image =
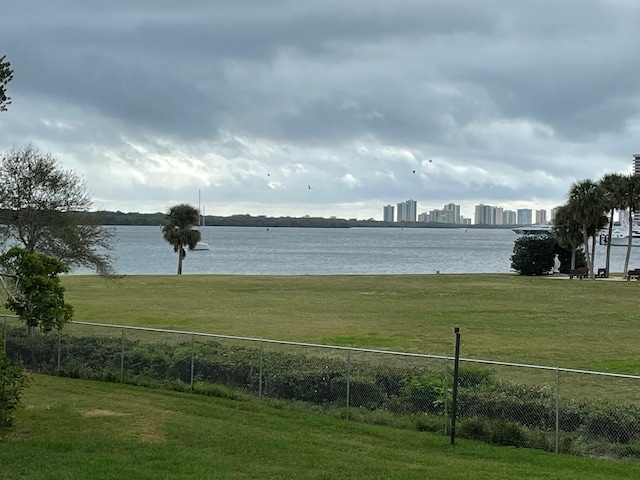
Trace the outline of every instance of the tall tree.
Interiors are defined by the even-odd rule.
[[[605,207],[609,210],[608,229],[608,239],[611,239],[613,229],[615,209],[624,209],[622,191],[624,179],[623,175],[615,173],[611,173],[603,176],[600,181],[604,194]],[[607,240],[606,253],[606,261],[605,265],[606,273],[606,277],[609,277],[610,269],[610,256],[611,242]]]
[[[589,179],[585,179],[572,185],[568,194],[570,209],[576,221],[582,225],[583,238],[589,271],[591,278],[595,278],[594,266],[595,258],[595,251],[590,254],[588,242],[590,236],[596,234],[598,225],[602,225],[602,218],[607,209],[604,200],[604,196],[601,185]]]
[[[93,204],[84,182],[72,171],[64,170],[53,156],[42,152],[31,144],[24,148],[8,150],[0,159],[0,241],[9,246],[21,246],[30,252],[40,252],[58,259],[70,267],[81,266],[88,267],[103,275],[111,274],[112,270],[110,252],[113,247],[114,230],[99,224],[98,217],[87,215]]]
[[[631,174],[624,177],[621,183],[621,207],[628,211],[628,243],[623,272],[626,275],[628,271],[629,262],[631,253],[633,228],[633,213],[640,211],[640,176]]]
[[[0,59],[0,111],[7,111],[7,105],[11,104],[10,98],[6,94],[6,87],[9,82],[13,79],[13,70],[11,69],[10,62],[5,61],[6,56],[2,56]]]
[[[182,265],[183,261],[186,256],[185,246],[190,250],[194,249],[201,238],[201,232],[196,228],[199,224],[199,211],[193,206],[186,204],[180,204],[170,208],[166,215],[167,222],[162,228],[164,240],[173,246],[175,252],[178,253],[178,275],[182,274]]]
[[[570,209],[570,205],[568,203],[561,206],[556,209],[553,223],[552,232],[560,246],[571,249],[571,257],[570,270],[576,269],[576,261],[577,251],[584,241],[581,224],[576,221],[574,216]]]
[[[2,277],[7,295],[5,306],[16,314],[26,325],[30,335],[34,335],[36,327],[46,332],[54,328],[59,329],[73,317],[73,307],[64,301],[64,288],[61,284],[58,275],[69,271],[67,266],[57,259],[40,253],[33,253],[21,248],[13,247],[0,257],[0,265],[3,271]],[[10,284],[5,281],[6,277],[11,279]]]

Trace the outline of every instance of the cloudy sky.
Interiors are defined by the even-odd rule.
[[[640,152],[640,5],[637,0],[464,0],[181,0],[112,0],[108,1],[19,0],[3,6],[0,33],[0,56],[6,55],[14,70],[14,79],[7,87],[13,103],[0,116],[0,150],[32,143],[84,177],[98,209],[156,212],[183,201],[197,205],[200,189],[206,214],[303,215],[382,219],[382,206],[414,198],[421,213],[451,202],[461,204],[463,215],[472,217],[474,204],[482,203],[511,208],[550,208],[562,203],[572,182],[586,178],[597,179],[607,172],[631,173],[632,155]]]

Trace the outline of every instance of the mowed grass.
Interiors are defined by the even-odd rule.
[[[114,280],[105,280],[95,276],[65,276],[66,299],[75,307],[77,320],[255,337],[449,355],[454,353],[454,325],[461,328],[461,353],[464,357],[640,374],[639,282],[573,280],[544,277],[524,277],[506,274],[472,274],[465,275],[313,276],[235,276],[231,275],[129,276]]]
[[[640,465],[554,454],[535,450],[492,446],[478,442],[458,439],[455,446],[450,446],[448,437],[361,423],[270,406],[248,399],[225,399],[106,383],[33,375],[34,380],[27,390],[13,430],[0,433],[0,479],[139,479],[338,479],[489,479],[493,480],[521,478],[569,479],[640,479]]]

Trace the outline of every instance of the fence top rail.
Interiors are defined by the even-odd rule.
[[[257,342],[296,346],[330,349],[401,356],[445,360],[451,360],[452,356],[404,352],[385,350],[311,343],[270,339],[229,335],[177,330],[100,323],[80,321],[71,321],[70,323],[82,325],[131,330],[187,335],[194,335],[206,337]],[[496,361],[461,357],[460,361],[472,363],[536,369],[569,373],[586,374],[620,378],[640,379],[640,375],[624,374],[577,369],[520,363]]]

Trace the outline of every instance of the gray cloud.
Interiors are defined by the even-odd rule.
[[[563,201],[572,180],[598,177],[609,171],[629,172],[631,155],[640,151],[640,57],[635,53],[640,39],[636,24],[640,8],[632,1],[590,0],[519,2],[492,0],[484,2],[422,0],[337,2],[254,1],[237,3],[194,0],[178,3],[170,1],[54,2],[27,0],[7,6],[0,42],[16,73],[8,91],[14,100],[9,111],[0,115],[0,149],[33,141],[85,176],[101,208],[162,211],[173,201],[188,200],[199,187],[205,189],[211,212],[268,214],[322,212],[326,215],[380,217],[381,205],[415,197],[425,211],[453,201],[467,204],[500,202],[548,208]]]

